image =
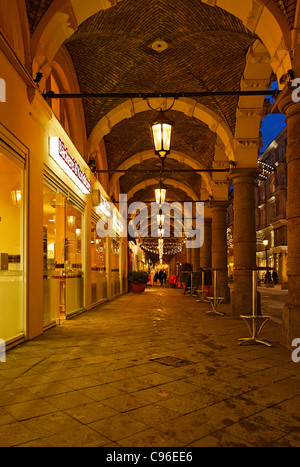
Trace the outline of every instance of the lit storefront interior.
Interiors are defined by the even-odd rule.
[[[63,194],[53,192],[45,186],[44,191],[44,224],[43,228],[44,234],[44,311],[45,327],[55,321],[59,322],[72,314],[76,313],[84,308],[84,276],[83,263],[84,253],[83,249],[84,245],[83,240],[83,214],[71,204]]]
[[[0,143],[0,261],[0,320],[1,338],[9,342],[16,341],[25,336],[26,317],[25,314],[26,286],[25,251],[25,165],[17,156],[3,148]]]

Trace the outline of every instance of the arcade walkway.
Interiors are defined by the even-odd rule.
[[[238,347],[238,338],[249,336],[244,322],[230,317],[205,316],[208,304],[197,304],[194,298],[183,295],[182,291],[158,287],[140,296],[128,295],[65,323],[62,327],[53,329],[36,339],[8,352],[7,364],[0,364],[0,446],[66,447],[73,446],[134,447],[237,446],[300,446],[300,364],[292,363],[290,352],[278,344],[280,329],[278,324],[270,321],[262,335],[274,343],[273,349],[260,346]]]

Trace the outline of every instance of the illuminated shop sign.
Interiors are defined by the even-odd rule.
[[[113,205],[102,196],[101,197],[101,202],[99,208],[102,213],[106,216],[110,218],[113,217]]]
[[[83,193],[87,194],[91,194],[91,182],[87,178],[85,174],[81,169],[79,165],[74,158],[69,155],[68,150],[62,140],[58,137],[50,137],[50,155],[56,162],[60,167],[72,180]]]

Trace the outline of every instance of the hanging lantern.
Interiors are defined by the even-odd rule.
[[[157,223],[159,227],[163,227],[165,220],[165,215],[162,214],[162,212],[161,210],[159,215],[157,215]]]
[[[162,181],[160,180],[159,188],[155,190],[156,203],[161,206],[161,205],[165,204],[166,200],[166,195],[167,191],[165,187],[163,185]]]
[[[166,118],[165,113],[161,110],[156,121],[152,123],[151,127],[155,153],[161,160],[163,167],[165,162],[166,158],[171,152],[172,127],[172,123]]]

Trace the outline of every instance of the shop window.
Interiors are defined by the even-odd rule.
[[[107,250],[106,239],[100,238],[98,237],[96,229],[96,224],[92,221],[91,228],[91,284],[92,292],[91,290],[92,302],[93,305],[107,299],[107,283],[106,260],[106,256]]]
[[[24,170],[16,163],[11,159],[0,153],[0,265],[0,340],[9,341],[21,337],[25,332],[25,282],[24,259],[24,182]]]
[[[111,295],[114,296],[119,294],[120,292],[120,279],[121,281],[120,272],[120,239],[116,237],[116,238],[111,239]]]
[[[44,186],[44,316],[45,326],[64,319],[68,316],[82,309],[84,305],[83,249],[83,224],[82,215],[80,211],[68,201],[64,194],[54,192],[48,188]]]

